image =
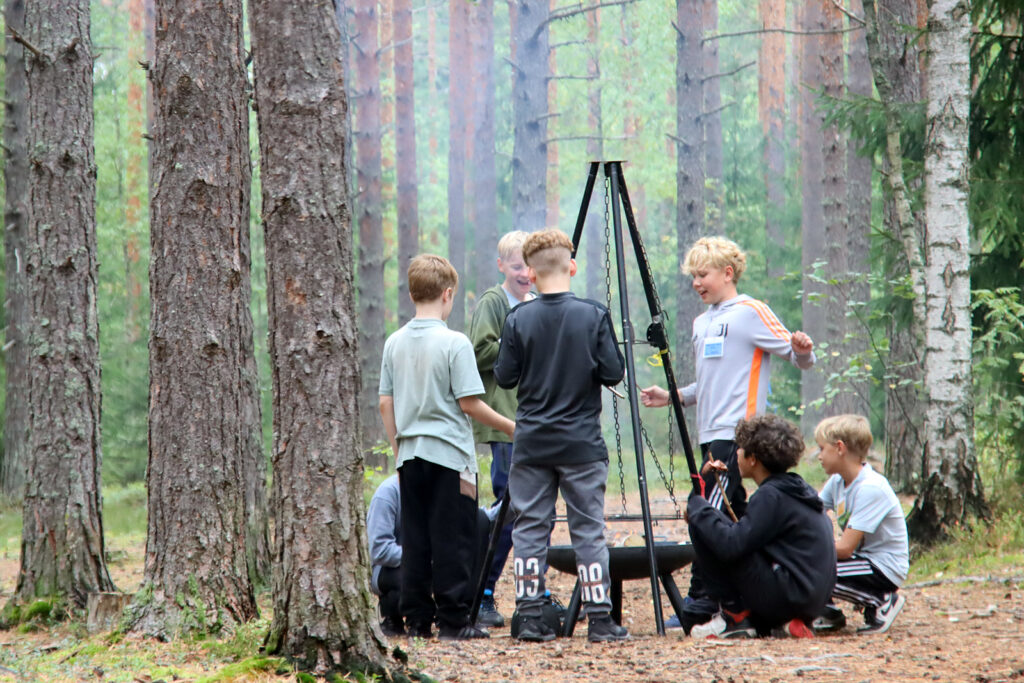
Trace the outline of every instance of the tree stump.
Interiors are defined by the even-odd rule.
[[[131,594],[112,592],[92,592],[87,595],[87,630],[89,634],[112,630],[116,625],[124,609],[130,602],[132,598]]]

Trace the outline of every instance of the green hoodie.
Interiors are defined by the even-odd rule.
[[[517,407],[516,389],[508,390],[499,388],[492,372],[499,350],[499,342],[505,319],[511,309],[504,288],[499,284],[485,291],[479,298],[469,326],[469,338],[473,346],[478,369],[485,389],[482,400],[499,414],[514,420]],[[473,422],[474,438],[477,443],[500,442],[510,443],[511,439],[505,434],[475,421]]]

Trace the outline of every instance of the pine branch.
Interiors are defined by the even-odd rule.
[[[740,66],[730,71],[726,72],[718,73],[707,76],[701,78],[701,83],[714,79],[733,75],[744,69],[757,64],[756,59]]]
[[[26,39],[16,30],[12,27],[8,25],[7,31],[15,41],[34,54],[37,59],[43,59],[46,57],[42,52]]]
[[[858,17],[848,10],[837,0],[831,0],[832,4],[838,9],[852,21],[864,26],[866,23],[863,18]]]
[[[549,138],[545,141],[546,143],[583,140],[616,141],[621,141],[635,139],[636,135],[628,136],[605,136],[583,135],[575,135],[573,136],[561,136]]]
[[[864,26],[858,26],[841,29],[831,30],[801,30],[781,28],[768,28],[754,29],[730,33],[722,33],[704,37],[701,42],[704,43],[724,38],[763,34],[770,33],[780,33],[805,36],[838,34],[861,30],[863,30]]]
[[[552,10],[549,15],[537,28],[531,39],[536,39],[544,27],[555,21],[569,18],[581,14],[603,8],[631,4],[637,0],[609,0],[592,5],[585,6],[581,3]]]
[[[547,78],[550,80],[596,80],[599,78],[596,76],[586,75],[582,76],[576,75],[567,75],[552,75]]]

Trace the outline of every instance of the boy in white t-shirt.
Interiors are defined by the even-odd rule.
[[[905,598],[897,592],[899,587],[905,580],[910,566],[907,529],[901,505],[889,482],[865,461],[873,440],[867,419],[857,415],[840,415],[824,419],[815,429],[815,439],[819,448],[818,458],[827,474],[831,475],[819,494],[827,510],[834,510],[842,533],[836,542],[837,564],[837,581],[832,597],[852,602],[864,611],[865,625],[857,629],[858,634],[882,633],[888,630],[904,605]],[[837,630],[845,626],[845,617],[840,609],[830,605],[814,624],[816,631]]]

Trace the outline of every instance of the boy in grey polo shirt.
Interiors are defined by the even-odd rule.
[[[416,316],[387,339],[383,353],[379,394],[382,420],[396,458],[401,496],[403,539],[401,570],[401,610],[411,636],[432,637],[431,625],[436,616],[442,639],[484,638],[489,634],[469,624],[469,576],[476,524],[476,462],[470,416],[511,436],[515,423],[491,410],[479,397],[484,392],[471,343],[465,335],[448,329],[445,322],[451,311],[459,276],[449,262],[440,256],[424,254],[413,259],[408,269],[409,292],[416,308]]]

